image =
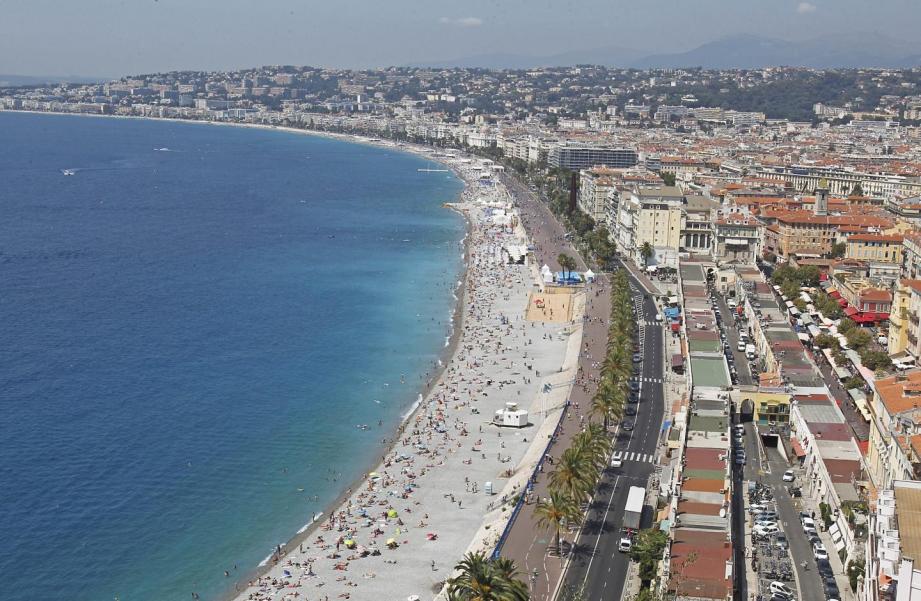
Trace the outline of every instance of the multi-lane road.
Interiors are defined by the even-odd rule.
[[[631,431],[621,426],[617,430],[614,449],[623,453],[623,465],[619,468],[608,468],[600,481],[570,559],[564,582],[564,590],[582,591],[585,601],[621,600],[629,563],[629,555],[618,551],[627,493],[631,486],[646,487],[655,470],[655,457],[661,434],[664,410],[663,373],[664,366],[663,333],[662,327],[655,319],[657,307],[631,275],[631,286],[639,331],[639,338],[642,360],[640,364],[640,402],[632,406],[637,408],[637,416],[625,416],[624,421],[634,423]],[[648,527],[652,521],[652,508],[647,507],[643,517],[642,527]]]

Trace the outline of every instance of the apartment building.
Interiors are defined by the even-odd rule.
[[[763,231],[764,225],[757,218],[740,213],[731,213],[718,217],[714,223],[715,242],[714,247],[714,258],[727,261],[735,261],[752,264],[761,253]]]
[[[602,167],[596,167],[589,169],[581,170],[579,180],[578,204],[580,209],[594,220],[597,224],[606,225],[608,212],[608,196],[614,188],[618,171]]]
[[[627,168],[635,166],[639,160],[636,150],[627,148],[618,148],[569,144],[557,144],[550,149],[548,160],[549,165],[553,167],[567,169],[576,171],[596,166],[602,166],[616,168]]]
[[[637,265],[663,266],[678,268],[678,251],[682,241],[681,236],[686,224],[685,197],[677,187],[656,186],[654,187],[635,187],[631,193],[628,202],[621,202],[620,213],[629,213],[629,218],[618,220],[622,224],[630,223],[631,231],[625,239],[630,245],[624,247],[624,251],[630,254]],[[642,255],[642,250],[648,244],[654,252],[648,259]]]
[[[921,478],[921,396],[921,370],[912,370],[905,373],[875,380],[872,384],[874,395],[870,405],[871,413],[869,445],[867,451],[867,468],[870,476],[877,488],[889,488],[894,480],[916,479]]]
[[[846,257],[871,262],[877,262],[892,263],[901,265],[903,260],[902,250],[904,236],[897,234],[862,233],[848,236],[847,240]]]

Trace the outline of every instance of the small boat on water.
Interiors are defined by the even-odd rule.
[[[61,171],[63,175],[67,176],[71,176],[75,175],[76,171],[72,169],[62,169]]]

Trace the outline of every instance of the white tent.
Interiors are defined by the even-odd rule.
[[[583,274],[586,281],[588,282],[592,282],[596,279],[596,275],[593,271],[589,269]]]
[[[544,274],[549,273],[553,273],[547,264],[544,264],[541,269],[541,273]]]

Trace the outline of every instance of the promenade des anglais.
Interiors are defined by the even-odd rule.
[[[921,9],[896,0],[730,4],[546,6],[516,1],[460,7],[355,2],[306,8],[291,0],[264,6],[214,2],[110,6],[91,0],[77,15],[16,3],[1,22],[0,111],[0,358],[0,514],[0,598],[6,600],[149,601],[921,601],[921,337]]]

